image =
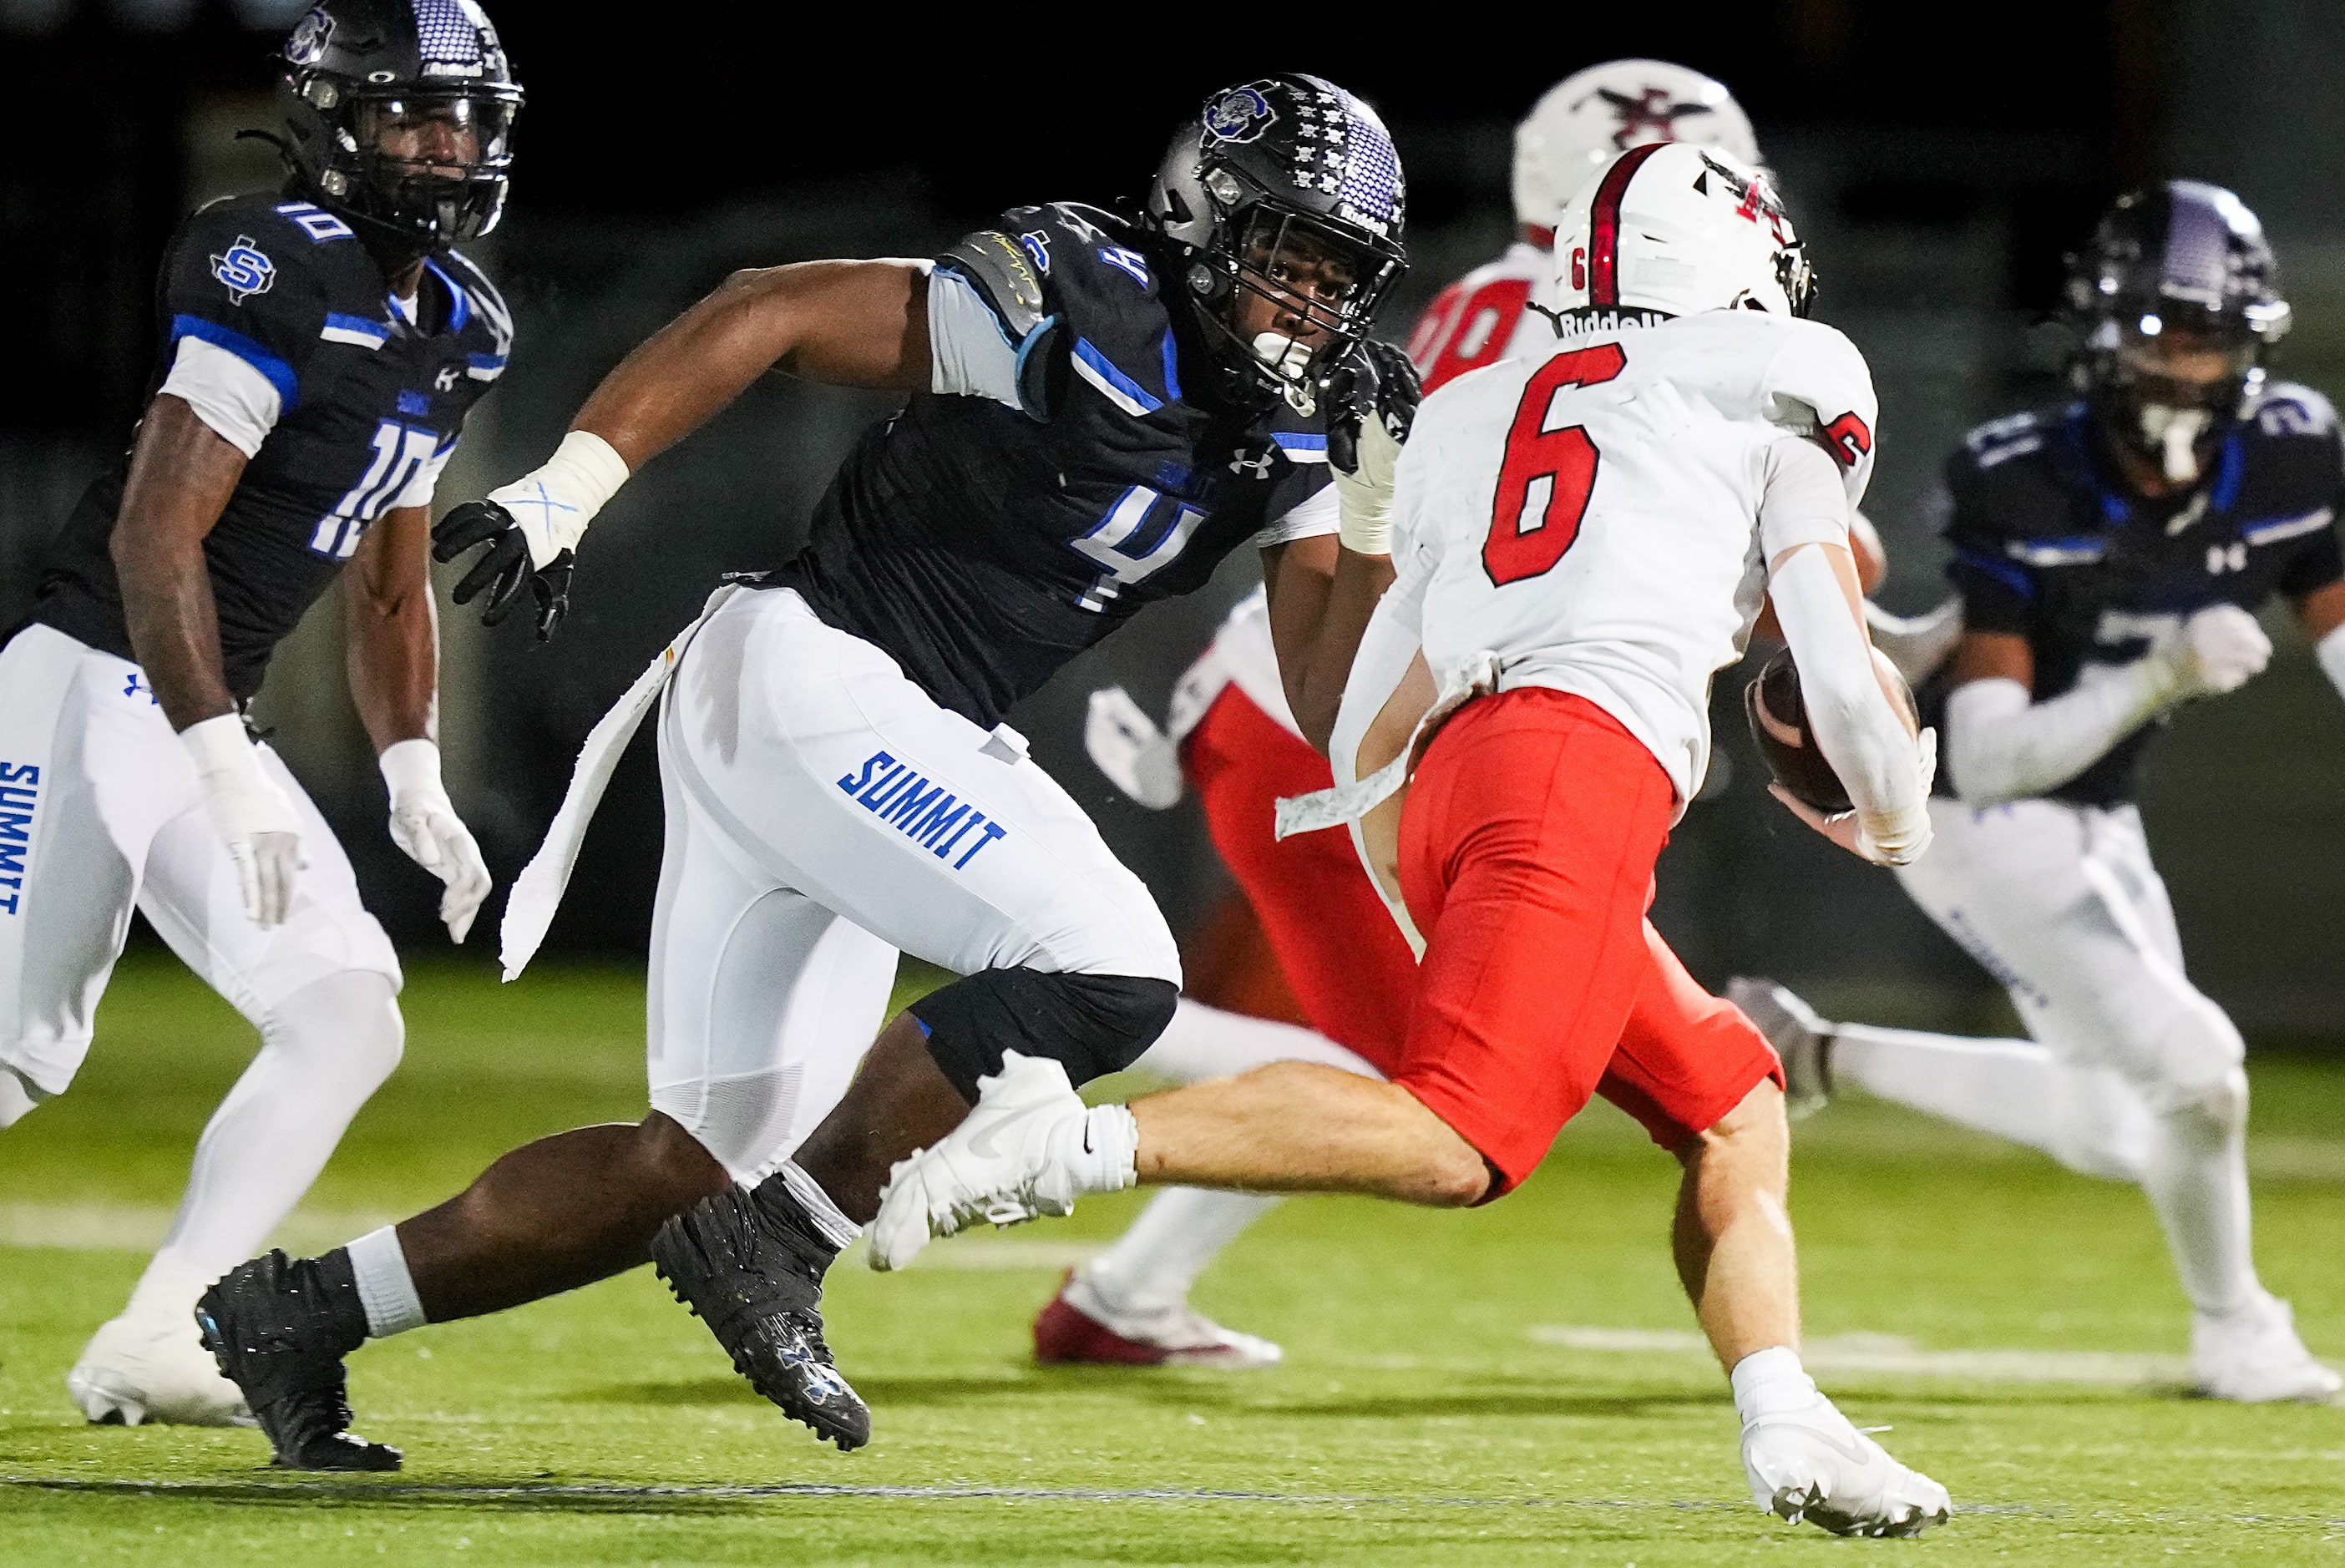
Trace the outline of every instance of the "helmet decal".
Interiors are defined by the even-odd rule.
[[[302,66],[313,64],[323,56],[330,41],[335,24],[334,19],[322,6],[311,8],[296,25],[285,46],[285,57],[290,65]]]
[[[1619,122],[1611,138],[1615,147],[1625,151],[1644,138],[1659,141],[1680,140],[1675,123],[1680,116],[1714,114],[1711,105],[1691,101],[1675,101],[1667,86],[1646,86],[1635,95],[1599,86],[1594,95],[1611,107]]]
[[[1622,198],[1635,172],[1665,144],[1654,143],[1636,148],[1619,158],[1609,168],[1596,195],[1591,216],[1589,253],[1587,259],[1590,305],[1600,309],[1619,307],[1618,269],[1619,214]]]
[[[1400,167],[1395,147],[1381,127],[1345,114],[1350,154],[1345,160],[1337,195],[1343,215],[1384,233],[1397,217]]]
[[[1228,90],[1207,105],[1201,120],[1206,135],[1217,142],[1237,143],[1255,141],[1277,116],[1264,95],[1254,85]]]

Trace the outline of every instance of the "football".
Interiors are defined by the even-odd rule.
[[[1802,803],[1828,814],[1852,810],[1852,802],[1842,784],[1810,735],[1798,672],[1787,647],[1779,649],[1745,688],[1745,710],[1752,738],[1773,780]],[[1885,654],[1875,648],[1873,661],[1885,688],[1893,692],[1910,723],[1917,712],[1912,693]]]

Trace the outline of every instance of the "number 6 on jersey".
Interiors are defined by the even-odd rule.
[[[1618,377],[1626,361],[1619,344],[1604,343],[1551,358],[1529,379],[1510,426],[1496,491],[1492,526],[1482,552],[1486,571],[1496,587],[1539,575],[1552,569],[1575,541],[1597,475],[1600,454],[1582,426],[1545,429],[1558,393],[1567,389],[1599,384]]]

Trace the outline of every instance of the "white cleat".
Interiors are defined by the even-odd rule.
[[[1033,1326],[1036,1361],[1047,1365],[1172,1366],[1224,1370],[1257,1370],[1274,1367],[1283,1361],[1283,1348],[1273,1341],[1221,1326],[1182,1302],[1137,1306],[1116,1301],[1088,1275],[1071,1273],[1060,1292],[1044,1309]]]
[[[949,1236],[981,1221],[1002,1226],[1071,1213],[1082,1189],[1065,1154],[1081,1151],[1088,1111],[1059,1061],[1008,1052],[1000,1073],[980,1079],[980,1099],[963,1122],[937,1144],[894,1165],[870,1231],[869,1264],[877,1270],[900,1270],[932,1239]]]
[[[98,1329],[66,1378],[68,1391],[87,1420],[94,1423],[135,1426],[148,1422],[208,1426],[251,1426],[255,1421],[238,1386],[221,1374],[212,1355],[202,1346],[193,1316],[193,1295],[176,1310],[140,1300]]]
[[[1822,1108],[1833,1094],[1829,1059],[1832,1026],[1793,993],[1769,979],[1738,976],[1730,980],[1726,996],[1766,1037],[1783,1064],[1786,1082],[1785,1110],[1790,1119],[1802,1119]]]
[[[1797,1524],[1804,1520],[1835,1534],[1866,1536],[1913,1536],[1946,1521],[1952,1511],[1947,1492],[1939,1483],[1895,1461],[1873,1439],[1858,1430],[1820,1392],[1810,1406],[1746,1421],[1741,1432],[1741,1453],[1756,1505]]]
[[[2192,1332],[2192,1364],[2198,1391],[2208,1398],[2244,1402],[2329,1402],[2336,1397],[2345,1382],[2336,1371],[2314,1359],[2295,1331],[2291,1309],[2286,1301],[2264,1293],[2259,1300],[2238,1311],[2221,1315],[2196,1314]]]

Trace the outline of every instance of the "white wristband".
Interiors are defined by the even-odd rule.
[[[2345,625],[2340,625],[2323,636],[2316,645],[2316,656],[2321,667],[2340,693],[2345,696]]]
[[[248,735],[241,714],[232,712],[197,723],[179,732],[179,738],[189,754],[200,776],[208,781],[216,779],[254,788],[271,788],[261,768],[258,753]]]
[[[565,550],[574,548],[590,521],[630,477],[626,463],[604,439],[586,430],[571,430],[545,464],[516,481],[489,493],[488,500],[505,507],[530,542],[533,566],[543,569]]]
[[[379,768],[393,802],[409,795],[422,794],[444,796],[440,754],[436,744],[428,739],[414,738],[395,743],[384,750],[378,758]]]

